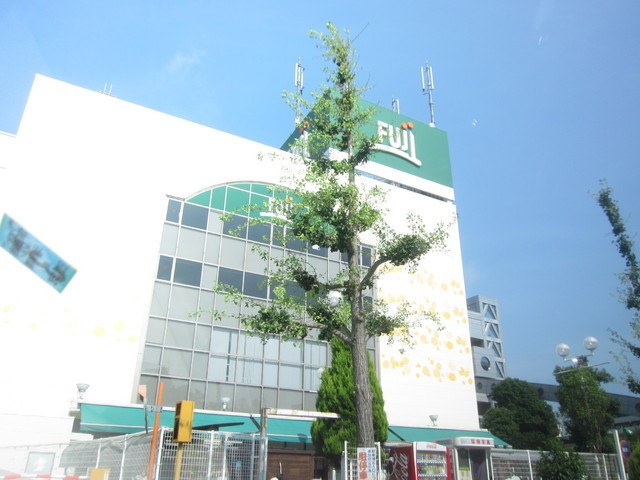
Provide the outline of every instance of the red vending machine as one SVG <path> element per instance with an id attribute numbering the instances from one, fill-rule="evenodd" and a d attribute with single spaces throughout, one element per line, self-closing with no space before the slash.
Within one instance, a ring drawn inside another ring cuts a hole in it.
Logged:
<path id="1" fill-rule="evenodd" d="M 450 457 L 447 447 L 431 442 L 412 442 L 414 443 L 394 444 L 390 445 L 391 471 L 391 480 L 452 480 Z"/>

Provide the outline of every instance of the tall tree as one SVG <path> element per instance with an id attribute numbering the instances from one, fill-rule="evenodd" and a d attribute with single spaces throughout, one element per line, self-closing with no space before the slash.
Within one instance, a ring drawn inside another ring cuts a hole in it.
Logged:
<path id="1" fill-rule="evenodd" d="M 640 266 L 634 250 L 634 243 L 628 235 L 625 224 L 620 213 L 618 205 L 612 195 L 612 190 L 605 181 L 601 181 L 601 188 L 596 195 L 597 202 L 609 220 L 616 245 L 619 253 L 625 262 L 626 270 L 619 276 L 623 285 L 622 300 L 628 310 L 632 312 L 632 317 L 629 324 L 631 331 L 629 336 L 610 329 L 613 341 L 622 347 L 620 354 L 616 354 L 616 358 L 621 365 L 625 381 L 630 391 L 636 394 L 640 394 L 640 379 L 636 371 L 632 366 L 629 354 L 636 359 L 640 359 Z"/>
<path id="2" fill-rule="evenodd" d="M 325 456 L 335 465 L 339 464 L 339 459 L 344 447 L 344 442 L 356 443 L 357 437 L 356 419 L 357 417 L 354 399 L 355 387 L 351 351 L 348 345 L 338 337 L 334 337 L 331 342 L 332 354 L 332 362 L 330 367 L 323 372 L 316 405 L 316 409 L 323 412 L 334 412 L 341 416 L 337 419 L 329 419 L 319 418 L 313 424 L 311 430 L 314 445 L 317 453 Z M 373 397 L 372 405 L 375 441 L 382 443 L 386 441 L 388 433 L 388 423 L 385 411 L 382 391 L 377 378 L 373 362 L 369 358 L 369 376 Z"/>
<path id="3" fill-rule="evenodd" d="M 556 369 L 555 375 L 559 384 L 557 395 L 560 405 L 560 412 L 563 417 L 566 429 L 579 451 L 602 452 L 609 450 L 608 434 L 618 413 L 619 405 L 617 401 L 611 399 L 600 385 L 599 379 L 606 378 L 608 374 L 586 367 L 572 367 L 568 369 Z"/>
<path id="4" fill-rule="evenodd" d="M 551 407 L 537 395 L 536 390 L 527 382 L 517 379 L 506 379 L 494 385 L 493 384 L 491 397 L 497 406 L 488 410 L 483 417 L 483 426 L 491 431 L 495 435 L 510 444 L 515 448 L 524 449 L 539 449 L 549 440 L 557 436 L 558 430 L 555 416 Z"/>
<path id="5" fill-rule="evenodd" d="M 280 335 L 286 338 L 302 338 L 315 329 L 324 341 L 338 336 L 350 347 L 353 363 L 358 446 L 373 447 L 375 438 L 373 424 L 372 397 L 366 343 L 373 336 L 386 335 L 409 341 L 410 321 L 419 319 L 407 303 L 391 312 L 382 301 L 367 300 L 366 292 L 371 289 L 380 267 L 386 264 L 415 268 L 419 259 L 431 250 L 444 247 L 447 234 L 444 226 L 440 225 L 429 232 L 417 215 L 409 216 L 404 232 L 393 231 L 385 221 L 384 192 L 378 187 L 366 189 L 355 170 L 367 161 L 378 136 L 363 133 L 374 112 L 360 101 L 364 88 L 357 85 L 354 51 L 348 32 L 341 33 L 329 22 L 328 33 L 312 32 L 312 36 L 318 40 L 327 64 L 327 86 L 317 93 L 309 114 L 299 126 L 304 132 L 293 150 L 298 153 L 296 171 L 283 181 L 288 190 L 277 193 L 271 205 L 271 221 L 282 226 L 285 242 L 293 238 L 346 255 L 347 267 L 334 278 L 324 278 L 295 254 L 270 259 L 277 266 L 269 274 L 273 297 L 268 305 L 254 305 L 258 313 L 240 316 L 243 324 L 266 339 L 273 335 Z M 376 238 L 371 266 L 365 267 L 360 263 L 361 234 L 372 231 Z M 236 292 L 230 295 L 238 302 L 251 303 Z M 304 292 L 302 300 L 291 286 L 296 286 Z M 336 296 L 341 300 L 337 305 L 332 301 Z"/>

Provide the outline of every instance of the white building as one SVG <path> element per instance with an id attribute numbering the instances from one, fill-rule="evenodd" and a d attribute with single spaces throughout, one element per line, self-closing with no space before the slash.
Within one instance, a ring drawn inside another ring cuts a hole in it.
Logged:
<path id="1" fill-rule="evenodd" d="M 84 403 L 125 406 L 138 403 L 138 385 L 145 384 L 152 402 L 159 381 L 164 382 L 164 406 L 186 398 L 196 402 L 196 409 L 239 414 L 255 413 L 266 406 L 313 410 L 319 370 L 329 362 L 327 345 L 309 338 L 302 346 L 275 340 L 264 345 L 245 335 L 232 318 L 213 323 L 210 315 L 193 316 L 193 312 L 221 307 L 221 299 L 210 290 L 215 281 L 237 282 L 246 294 L 266 299 L 269 293 L 258 288 L 264 266 L 251 250 L 251 243 L 263 243 L 263 232 L 249 232 L 245 239 L 230 235 L 218 214 L 269 195 L 268 185 L 278 185 L 286 152 L 42 76 L 36 77 L 17 135 L 0 135 L 0 212 L 14 220 L 78 271 L 61 293 L 20 263 L 7 249 L 0 249 L 0 382 L 5 393 L 0 398 L 0 445 L 32 442 L 35 424 L 42 438 L 63 440 L 71 437 L 70 405 L 76 401 L 78 383 L 89 384 Z M 396 427 L 428 427 L 436 414 L 439 429 L 477 430 L 479 425 L 459 237 L 456 223 L 450 227 L 447 251 L 428 255 L 414 274 L 400 268 L 388 269 L 371 294 L 392 304 L 407 300 L 419 311 L 436 311 L 442 325 L 424 324 L 414 331 L 415 346 L 401 353 L 398 346 L 372 342 L 390 424 Z M 390 224 L 402 230 L 406 212 L 419 212 L 429 223 L 452 222 L 456 213 L 445 132 L 382 109 L 377 127 L 388 133 L 382 151 L 363 168 L 362 182 L 387 188 Z M 341 254 L 297 246 L 310 264 L 331 276 L 339 268 Z M 105 430 L 105 425 L 83 419 L 82 432 Z M 266 244 L 275 256 L 283 251 L 278 245 Z M 371 245 L 373 238 L 362 238 L 363 245 Z"/>

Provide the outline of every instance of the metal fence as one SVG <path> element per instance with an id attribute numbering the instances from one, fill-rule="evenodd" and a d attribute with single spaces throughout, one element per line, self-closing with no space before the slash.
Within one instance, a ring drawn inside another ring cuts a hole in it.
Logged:
<path id="1" fill-rule="evenodd" d="M 109 469 L 109 480 L 143 480 L 147 478 L 149 463 L 152 434 L 141 433 L 96 440 L 57 445 L 0 448 L 0 470 L 18 473 L 37 473 L 58 476 L 71 475 L 83 477 L 89 475 L 92 468 Z M 258 434 L 249 434 L 225 432 L 207 432 L 194 430 L 192 434 L 192 442 L 183 444 L 181 471 L 181 480 L 252 480 L 257 479 L 260 440 Z M 153 467 L 155 480 L 173 480 L 177 449 L 177 444 L 172 441 L 172 430 L 163 428 L 160 432 L 155 460 Z M 33 472 L 28 471 L 28 457 L 36 454 L 41 455 L 46 454 L 51 455 L 51 467 L 49 471 Z"/>
<path id="2" fill-rule="evenodd" d="M 358 450 L 355 444 L 345 442 L 344 445 L 341 468 L 342 469 L 340 477 L 343 480 L 360 480 L 363 468 L 362 460 L 358 458 Z M 380 480 L 386 478 L 381 466 L 382 454 L 380 443 L 376 443 L 374 449 L 370 449 L 366 462 L 366 468 L 369 474 L 364 478 L 374 478 Z"/>
<path id="3" fill-rule="evenodd" d="M 516 477 L 522 480 L 538 480 L 536 464 L 540 459 L 540 451 L 492 449 L 490 460 L 491 476 L 492 480 L 501 480 L 510 479 Z M 587 470 L 589 480 L 625 480 L 619 468 L 617 458 L 615 454 L 603 454 L 579 453 L 584 462 Z"/>

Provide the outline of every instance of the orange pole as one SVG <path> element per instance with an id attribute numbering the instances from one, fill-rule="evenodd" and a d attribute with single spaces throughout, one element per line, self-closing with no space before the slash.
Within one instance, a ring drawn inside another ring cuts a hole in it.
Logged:
<path id="1" fill-rule="evenodd" d="M 153 480 L 154 474 L 154 468 L 155 456 L 158 440 L 158 434 L 160 423 L 160 419 L 161 411 L 157 410 L 155 415 L 154 426 L 151 445 L 150 454 L 147 477 L 148 480 Z M 159 381 L 157 396 L 155 406 L 157 407 L 161 406 L 162 402 L 164 383 Z"/>

